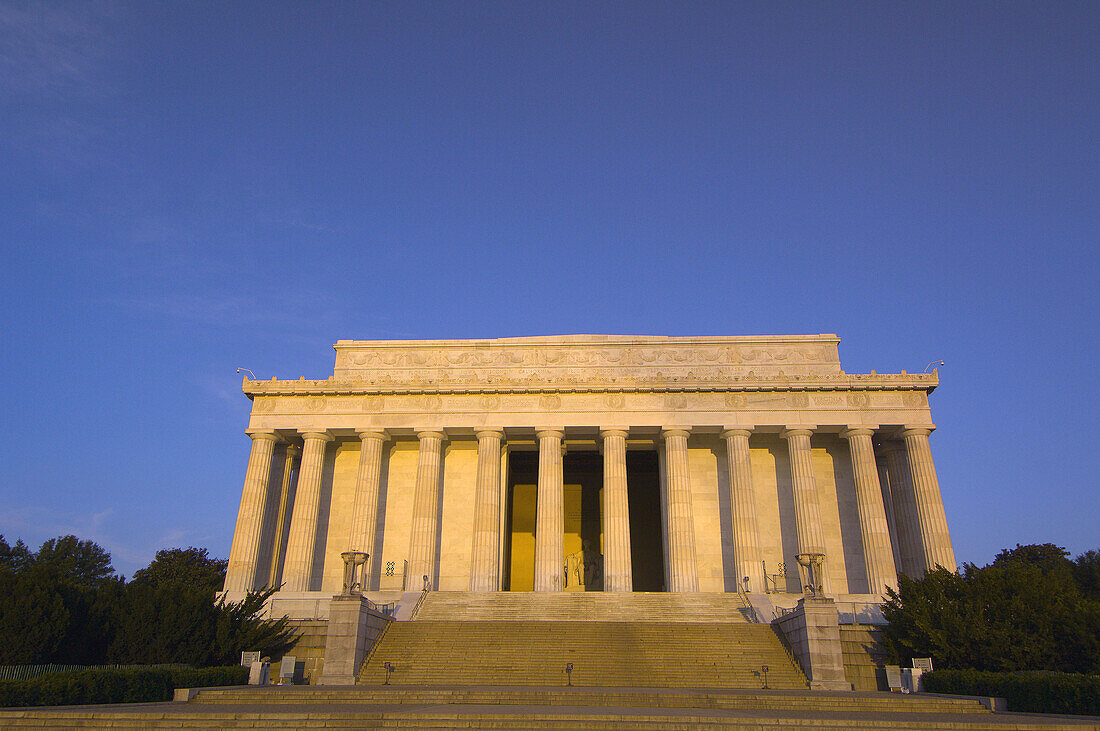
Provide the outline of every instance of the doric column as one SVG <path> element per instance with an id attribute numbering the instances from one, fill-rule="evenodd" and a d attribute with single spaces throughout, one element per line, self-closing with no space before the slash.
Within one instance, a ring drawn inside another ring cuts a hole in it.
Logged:
<path id="1" fill-rule="evenodd" d="M 904 445 L 896 441 L 885 441 L 880 448 L 880 452 L 884 459 L 894 511 L 894 520 L 901 559 L 899 572 L 913 578 L 918 578 L 924 573 L 924 562 L 920 539 L 920 532 L 906 458 Z"/>
<path id="2" fill-rule="evenodd" d="M 805 427 L 789 427 L 780 434 L 788 443 L 799 554 L 826 554 L 820 516 L 820 512 L 815 473 L 813 467 L 810 440 L 813 428 Z M 819 581 L 819 586 L 828 587 L 828 570 L 823 566 L 823 575 Z"/>
<path id="3" fill-rule="evenodd" d="M 474 505 L 473 546 L 469 590 L 475 592 L 498 591 L 500 571 L 499 557 L 500 521 L 501 443 L 504 435 L 501 429 L 479 429 L 476 433 L 478 441 L 478 455 Z"/>
<path id="4" fill-rule="evenodd" d="M 863 427 L 851 427 L 841 432 L 841 437 L 849 441 L 856 495 L 857 506 L 869 591 L 873 594 L 885 594 L 886 587 L 897 589 L 897 573 L 894 563 L 889 531 L 872 441 L 874 429 Z"/>
<path id="5" fill-rule="evenodd" d="M 603 450 L 603 503 L 602 507 L 604 560 L 604 590 L 611 592 L 630 592 L 633 588 L 629 521 L 628 488 L 626 466 L 626 445 L 627 431 L 607 429 L 600 432 Z"/>
<path id="6" fill-rule="evenodd" d="M 423 577 L 426 576 L 434 589 L 435 559 L 437 544 L 437 516 L 439 500 L 443 433 L 435 430 L 421 430 L 416 433 L 419 440 L 418 463 L 414 499 L 406 590 L 412 591 L 423 588 Z"/>
<path id="7" fill-rule="evenodd" d="M 360 441 L 360 452 L 347 550 L 371 554 L 363 568 L 362 586 L 366 590 L 374 560 L 374 543 L 377 527 L 383 444 L 386 437 L 384 430 L 371 429 L 357 431 Z"/>
<path id="8" fill-rule="evenodd" d="M 692 497 L 687 452 L 688 430 L 666 428 L 661 431 L 664 442 L 667 486 L 665 524 L 668 537 L 668 571 L 670 592 L 698 592 L 698 586 Z"/>
<path id="9" fill-rule="evenodd" d="M 288 444 L 284 458 L 284 467 L 280 487 L 280 491 L 272 536 L 272 542 L 268 586 L 277 586 L 280 580 L 281 566 L 285 549 L 284 536 L 290 516 L 287 513 L 290 501 L 294 462 L 301 450 L 295 445 Z"/>
<path id="10" fill-rule="evenodd" d="M 743 586 L 743 578 L 748 576 L 749 582 L 745 589 L 750 592 L 765 592 L 765 586 L 763 566 L 760 559 L 755 497 L 749 451 L 749 437 L 752 430 L 741 428 L 732 428 L 721 432 L 726 444 L 732 523 L 732 532 L 736 578 L 739 586 Z"/>
<path id="11" fill-rule="evenodd" d="M 279 438 L 273 432 L 261 431 L 248 431 L 252 443 L 230 555 L 224 587 L 225 591 L 244 592 L 256 589 L 258 565 L 261 551 L 261 537 L 265 520 L 265 508 L 268 503 L 268 485 L 274 447 Z"/>
<path id="12" fill-rule="evenodd" d="M 913 493 L 923 552 L 923 560 L 925 571 L 941 566 L 953 572 L 957 569 L 941 495 L 929 445 L 930 428 L 907 428 L 902 432 L 913 489 Z"/>
<path id="13" fill-rule="evenodd" d="M 563 591 L 564 587 L 564 507 L 562 457 L 561 447 L 564 434 L 562 430 L 544 429 L 537 432 L 539 447 L 539 459 L 536 512 L 534 590 L 541 592 Z"/>
<path id="14" fill-rule="evenodd" d="M 327 443 L 333 439 L 326 431 L 301 432 L 304 444 L 301 464 L 291 521 L 291 525 L 283 574 L 284 590 L 291 592 L 310 591 L 313 568 L 324 456 Z"/>

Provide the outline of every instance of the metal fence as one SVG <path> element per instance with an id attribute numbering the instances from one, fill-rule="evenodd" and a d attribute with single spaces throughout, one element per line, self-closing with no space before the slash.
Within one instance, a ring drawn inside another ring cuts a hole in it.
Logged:
<path id="1" fill-rule="evenodd" d="M 48 674 L 89 670 L 116 669 L 184 669 L 192 667 L 184 664 L 125 665 L 76 665 L 54 664 L 41 664 L 37 665 L 0 665 L 0 680 L 25 680 L 39 677 Z"/>

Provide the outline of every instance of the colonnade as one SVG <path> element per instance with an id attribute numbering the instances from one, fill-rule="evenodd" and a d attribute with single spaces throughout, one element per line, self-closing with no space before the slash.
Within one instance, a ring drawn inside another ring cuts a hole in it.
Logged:
<path id="1" fill-rule="evenodd" d="M 898 570 L 915 577 L 934 567 L 956 568 L 929 443 L 930 428 L 904 428 L 899 440 L 885 440 L 877 447 L 887 484 L 881 484 L 873 427 L 853 426 L 839 433 L 849 443 L 860 533 L 868 581 L 872 594 L 897 585 Z M 249 430 L 252 445 L 230 557 L 225 589 L 240 593 L 274 582 L 290 472 L 286 466 L 279 499 L 271 501 L 269 479 L 275 444 L 281 440 L 274 431 Z M 660 442 L 665 471 L 663 528 L 666 541 L 667 588 L 671 592 L 698 592 L 694 509 L 688 461 L 689 428 L 663 428 Z M 538 452 L 534 591 L 563 591 L 564 495 L 562 460 L 563 428 L 536 429 Z M 500 587 L 501 455 L 506 432 L 497 427 L 478 429 L 470 591 L 494 591 Z M 325 431 L 301 431 L 303 448 L 282 570 L 283 591 L 309 591 L 318 521 L 324 451 L 332 436 Z M 720 432 L 726 446 L 732 543 L 736 575 L 750 592 L 765 589 L 749 447 L 752 428 L 736 427 Z M 632 591 L 632 577 L 626 468 L 627 429 L 604 429 L 599 432 L 604 461 L 603 510 L 605 591 Z M 418 454 L 407 576 L 434 576 L 444 433 L 436 429 L 417 430 Z M 816 427 L 791 425 L 780 432 L 788 446 L 798 554 L 826 554 L 817 485 L 811 454 L 811 439 Z M 348 550 L 368 550 L 377 528 L 384 430 L 367 429 L 356 432 L 361 442 Z M 258 575 L 266 525 L 278 524 L 270 576 Z M 820 584 L 829 592 L 827 564 Z M 268 512 L 279 504 L 277 520 Z"/>

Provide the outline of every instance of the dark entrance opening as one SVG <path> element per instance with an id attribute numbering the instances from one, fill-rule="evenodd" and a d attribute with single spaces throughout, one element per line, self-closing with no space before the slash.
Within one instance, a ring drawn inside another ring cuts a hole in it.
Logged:
<path id="1" fill-rule="evenodd" d="M 603 589 L 602 557 L 603 549 L 602 518 L 603 457 L 596 451 L 577 451 L 563 456 L 564 542 L 563 570 L 566 591 L 599 591 Z M 664 567 L 657 454 L 653 451 L 629 451 L 627 455 L 628 502 L 634 591 L 664 591 Z M 514 451 L 509 454 L 503 575 L 502 587 L 511 591 L 533 591 L 534 553 L 537 504 L 538 451 Z"/>
<path id="2" fill-rule="evenodd" d="M 628 501 L 633 588 L 637 592 L 656 592 L 665 591 L 665 569 L 663 551 L 660 487 L 657 451 L 628 451 L 626 455 L 628 490 Z"/>

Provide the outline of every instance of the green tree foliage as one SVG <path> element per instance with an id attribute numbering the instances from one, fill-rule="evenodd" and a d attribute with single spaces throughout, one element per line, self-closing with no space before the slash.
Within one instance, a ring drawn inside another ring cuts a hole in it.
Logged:
<path id="1" fill-rule="evenodd" d="M 165 586 L 181 586 L 186 585 L 215 592 L 220 591 L 223 587 L 228 561 L 223 559 L 210 558 L 206 548 L 189 547 L 185 549 L 173 548 L 158 551 L 149 566 L 135 572 L 130 583 L 136 585 Z"/>
<path id="2" fill-rule="evenodd" d="M 47 540 L 37 552 L 31 552 L 19 541 L 12 547 L 0 535 L 0 663 L 123 664 L 181 663 L 200 667 L 238 662 L 242 650 L 258 650 L 267 655 L 280 654 L 294 644 L 295 636 L 285 617 L 277 621 L 262 618 L 263 609 L 274 590 L 250 593 L 240 602 L 228 602 L 216 596 L 223 586 L 227 561 L 209 557 L 206 548 L 168 549 L 159 551 L 149 566 L 136 572 L 129 584 L 114 574 L 109 553 L 95 543 L 68 536 Z"/>
<path id="3" fill-rule="evenodd" d="M 69 535 L 54 539 L 50 539 L 44 542 L 34 557 L 33 565 L 45 575 L 51 575 L 70 584 L 88 587 L 96 587 L 116 577 L 111 562 L 111 556 L 107 551 L 90 540 L 81 541 L 75 536 Z"/>
<path id="4" fill-rule="evenodd" d="M 891 591 L 882 611 L 889 623 L 884 635 L 888 650 L 895 661 L 907 661 L 914 657 L 932 656 L 938 667 L 997 671 L 1040 670 L 1071 672 L 1100 672 L 1100 604 L 1089 598 L 1079 565 L 1088 565 L 1088 561 L 1071 562 L 1064 550 L 1051 544 L 1019 546 L 1001 552 L 989 566 L 979 567 L 966 563 L 957 575 L 940 567 L 918 580 L 900 576 L 898 592 Z"/>
<path id="5" fill-rule="evenodd" d="M 0 561 L 0 662 L 18 664 L 45 663 L 91 663 L 102 657 L 111 638 L 113 627 L 112 612 L 122 583 L 114 574 L 109 553 L 91 541 L 81 541 L 72 535 L 45 541 L 38 552 L 32 553 L 19 540 L 14 547 L 0 546 L 0 553 L 6 554 L 6 560 Z"/>

